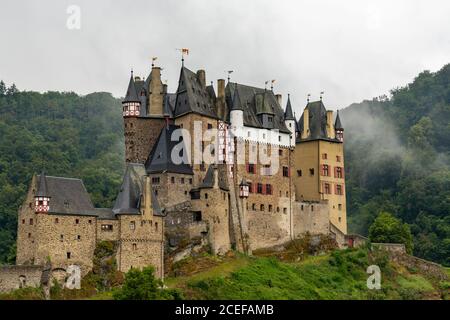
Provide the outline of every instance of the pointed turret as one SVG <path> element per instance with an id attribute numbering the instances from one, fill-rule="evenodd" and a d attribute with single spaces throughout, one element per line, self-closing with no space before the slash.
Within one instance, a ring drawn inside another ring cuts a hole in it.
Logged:
<path id="1" fill-rule="evenodd" d="M 344 130 L 344 129 L 341 122 L 339 114 L 339 110 L 338 109 L 334 127 L 335 127 L 336 137 L 339 141 L 343 142 L 344 140 L 343 134 Z"/>
<path id="2" fill-rule="evenodd" d="M 133 76 L 133 71 L 131 71 L 131 75 L 127 91 L 125 98 L 122 102 L 123 108 L 123 115 L 124 117 L 133 116 L 139 116 L 140 114 L 140 106 L 141 102 L 137 93 L 135 82 Z"/>
<path id="3" fill-rule="evenodd" d="M 35 197 L 35 212 L 38 213 L 45 213 L 49 211 L 49 206 L 50 198 L 47 185 L 47 180 L 44 172 L 42 172 L 38 179 L 39 179 L 38 184 L 38 188 Z"/>
<path id="4" fill-rule="evenodd" d="M 290 94 L 288 94 L 288 98 L 286 108 L 284 115 L 284 120 L 295 120 L 295 118 L 294 118 L 291 104 L 290 99 Z"/>
<path id="5" fill-rule="evenodd" d="M 234 93 L 232 103 L 232 107 L 230 113 L 230 121 L 232 126 L 235 130 L 243 127 L 244 123 L 243 115 L 244 113 L 242 104 L 238 90 L 237 85 L 238 84 L 235 84 L 234 89 Z"/>

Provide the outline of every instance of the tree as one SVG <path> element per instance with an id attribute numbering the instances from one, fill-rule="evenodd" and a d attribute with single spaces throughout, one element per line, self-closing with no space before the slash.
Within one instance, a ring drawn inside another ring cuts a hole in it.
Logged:
<path id="1" fill-rule="evenodd" d="M 4 81 L 2 79 L 0 82 L 0 96 L 2 96 L 6 94 L 6 86 Z"/>
<path id="2" fill-rule="evenodd" d="M 19 91 L 14 83 L 6 90 L 6 94 L 9 95 L 14 95 L 14 94 L 19 92 Z"/>
<path id="3" fill-rule="evenodd" d="M 412 236 L 409 225 L 396 218 L 387 212 L 381 212 L 369 228 L 369 238 L 371 242 L 380 243 L 401 243 L 405 244 L 406 250 L 408 253 L 412 253 L 413 245 L 413 241 Z"/>
<path id="4" fill-rule="evenodd" d="M 180 294 L 177 290 L 169 290 L 163 289 L 163 284 L 161 280 L 155 278 L 154 273 L 154 268 L 151 266 L 147 266 L 142 271 L 133 268 L 125 274 L 125 281 L 122 287 L 113 292 L 113 296 L 115 300 L 148 300 L 171 299 L 177 300 L 182 298 Z"/>

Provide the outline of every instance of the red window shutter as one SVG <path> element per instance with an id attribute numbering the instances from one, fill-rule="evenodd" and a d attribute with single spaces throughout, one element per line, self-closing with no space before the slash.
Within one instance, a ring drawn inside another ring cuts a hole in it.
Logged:
<path id="1" fill-rule="evenodd" d="M 334 176 L 336 179 L 337 175 L 337 171 L 338 167 L 334 167 Z"/>
<path id="2" fill-rule="evenodd" d="M 345 172 L 344 167 L 341 167 L 341 170 L 342 178 L 345 178 Z"/>
<path id="3" fill-rule="evenodd" d="M 337 189 L 337 184 L 334 185 L 335 192 L 336 196 L 338 194 Z"/>

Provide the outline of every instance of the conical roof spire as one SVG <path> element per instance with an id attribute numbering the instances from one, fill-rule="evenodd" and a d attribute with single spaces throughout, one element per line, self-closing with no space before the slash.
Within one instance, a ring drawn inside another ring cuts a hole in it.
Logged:
<path id="1" fill-rule="evenodd" d="M 36 195 L 38 197 L 48 197 L 48 191 L 46 178 L 44 170 L 40 175 L 39 180 L 39 186 Z"/>
<path id="2" fill-rule="evenodd" d="M 137 93 L 133 76 L 133 71 L 131 71 L 131 75 L 127 91 L 125 98 L 123 102 L 140 102 Z"/>
<path id="3" fill-rule="evenodd" d="M 233 102 L 231 110 L 241 110 L 243 111 L 242 103 L 241 102 L 237 87 L 237 84 L 235 84 L 234 93 Z"/>
<path id="4" fill-rule="evenodd" d="M 284 115 L 284 120 L 295 120 L 295 117 L 293 115 L 292 108 L 290 100 L 290 94 L 288 94 L 288 98 L 286 108 Z"/>
<path id="5" fill-rule="evenodd" d="M 339 110 L 337 110 L 337 114 L 335 122 L 335 129 L 341 129 L 342 131 L 343 127 L 344 126 L 342 126 L 339 114 Z"/>

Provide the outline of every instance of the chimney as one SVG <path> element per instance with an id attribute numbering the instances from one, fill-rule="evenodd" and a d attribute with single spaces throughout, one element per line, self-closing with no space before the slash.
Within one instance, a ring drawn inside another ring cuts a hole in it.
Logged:
<path id="1" fill-rule="evenodd" d="M 223 79 L 218 79 L 217 83 L 218 89 L 218 93 L 217 97 L 220 98 L 225 98 L 225 80 Z"/>
<path id="2" fill-rule="evenodd" d="M 200 69 L 200 70 L 197 71 L 197 76 L 199 80 L 202 87 L 202 88 L 206 88 L 206 79 L 205 70 Z"/>
<path id="3" fill-rule="evenodd" d="M 335 131 L 333 123 L 333 112 L 332 110 L 328 110 L 326 114 L 327 128 L 327 137 L 331 139 L 334 139 L 335 137 Z"/>
<path id="4" fill-rule="evenodd" d="M 306 107 L 304 110 L 303 117 L 303 131 L 301 134 L 302 139 L 305 139 L 309 137 L 309 131 L 310 133 L 309 124 L 309 111 Z"/>
<path id="5" fill-rule="evenodd" d="M 142 209 L 143 209 L 143 215 L 148 217 L 152 215 L 152 192 L 151 179 L 149 176 L 145 176 L 144 179 L 144 205 Z"/>
<path id="6" fill-rule="evenodd" d="M 218 189 L 219 187 L 219 177 L 218 170 L 217 166 L 214 166 L 214 181 L 213 188 Z"/>
<path id="7" fill-rule="evenodd" d="M 163 93 L 166 94 L 167 94 L 167 90 L 168 86 L 167 84 L 163 84 Z"/>
<path id="8" fill-rule="evenodd" d="M 275 96 L 279 105 L 282 106 L 282 95 L 280 94 L 276 94 Z"/>
<path id="9" fill-rule="evenodd" d="M 148 92 L 149 98 L 147 108 L 147 113 L 150 115 L 156 115 L 161 116 L 163 113 L 163 85 L 161 81 L 161 68 L 153 66 L 150 76 L 151 81 L 149 83 Z"/>

